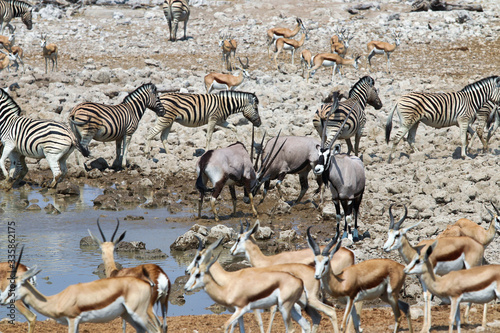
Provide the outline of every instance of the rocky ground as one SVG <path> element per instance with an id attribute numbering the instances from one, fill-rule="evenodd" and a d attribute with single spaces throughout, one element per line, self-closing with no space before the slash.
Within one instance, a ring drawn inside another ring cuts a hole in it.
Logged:
<path id="1" fill-rule="evenodd" d="M 317 136 L 311 120 L 322 99 L 337 88 L 345 92 L 365 74 L 374 77 L 384 107 L 379 112 L 367 106 L 367 121 L 360 147 L 366 170 L 367 184 L 361 209 L 360 232 L 369 231 L 371 238 L 355 244 L 344 243 L 355 251 L 358 260 L 382 257 L 400 260 L 397 253 L 386 254 L 381 251 L 388 225 L 388 207 L 391 203 L 404 204 L 409 208 L 408 224 L 424 220 L 409 236 L 412 242 L 435 236 L 449 224 L 464 216 L 486 227 L 491 218 L 483 206 L 500 205 L 496 196 L 500 183 L 498 169 L 500 149 L 498 133 L 492 138 L 488 152 L 482 152 L 480 142 L 476 139 L 466 159 L 460 159 L 460 141 L 458 128 L 436 129 L 420 125 L 415 141 L 420 153 L 409 154 L 408 144 L 401 142 L 393 164 L 387 164 L 388 151 L 384 130 L 388 113 L 401 95 L 411 91 L 444 92 L 458 90 L 475 81 L 499 73 L 500 23 L 500 4 L 492 1 L 475 1 L 484 6 L 484 12 L 411 12 L 411 2 L 380 1 L 371 9 L 352 16 L 346 10 L 359 1 L 332 2 L 324 0 L 309 2 L 271 0 L 267 1 L 207 1 L 193 7 L 188 27 L 188 39 L 173 43 L 168 41 L 168 28 L 160 5 L 150 3 L 132 9 L 130 4 L 56 8 L 49 5 L 34 13 L 34 29 L 29 31 L 16 19 L 16 42 L 25 49 L 26 73 L 3 71 L 0 83 L 4 88 L 17 81 L 20 87 L 13 96 L 27 116 L 39 119 L 53 119 L 67 123 L 70 110 L 78 103 L 88 101 L 110 104 L 120 103 L 127 94 L 145 82 L 152 82 L 162 89 L 180 89 L 194 93 L 204 93 L 203 75 L 221 69 L 219 34 L 229 33 L 239 42 L 237 56 L 249 58 L 251 79 L 242 85 L 241 90 L 255 92 L 260 102 L 259 110 L 263 125 L 256 131 L 258 141 L 266 130 L 269 137 L 277 134 Z M 157 137 L 152 144 L 152 159 L 145 158 L 145 135 L 157 117 L 149 110 L 143 118 L 129 148 L 129 169 L 119 171 L 104 168 L 115 159 L 114 143 L 93 142 L 90 146 L 92 157 L 86 165 L 97 167 L 88 172 L 74 164 L 74 157 L 70 157 L 69 183 L 47 193 L 54 193 L 74 184 L 87 184 L 106 188 L 105 195 L 95 200 L 95 204 L 105 209 L 119 209 L 124 205 L 139 205 L 145 202 L 144 191 L 154 192 L 148 207 L 167 206 L 173 211 L 188 209 L 195 214 L 198 195 L 194 187 L 196 159 L 206 140 L 206 128 L 191 129 L 175 124 L 169 136 L 167 153 Z M 303 46 L 314 53 L 329 52 L 329 40 L 336 27 L 345 27 L 354 35 L 348 57 L 358 52 L 363 55 L 359 71 L 349 67 L 344 69 L 345 76 L 332 82 L 330 69 L 320 69 L 308 84 L 302 77 L 298 54 L 292 66 L 288 54 L 279 59 L 279 72 L 267 56 L 265 38 L 266 30 L 274 26 L 293 27 L 297 16 L 301 17 L 311 36 Z M 311 176 L 311 190 L 305 195 L 305 203 L 292 207 L 279 199 L 272 189 L 265 202 L 257 208 L 261 224 L 279 232 L 294 228 L 298 235 L 293 244 L 304 245 L 304 229 L 314 224 L 320 239 L 331 237 L 333 224 L 328 204 L 322 212 L 310 200 L 315 186 Z M 369 71 L 366 59 L 366 43 L 371 40 L 391 41 L 391 28 L 402 33 L 402 45 L 392 54 L 392 72 L 387 74 L 385 58 L 375 56 L 373 73 Z M 238 140 L 250 146 L 250 124 L 239 114 L 228 119 L 238 130 L 217 129 L 212 138 L 212 147 L 223 147 Z M 240 218 L 251 218 L 249 206 L 242 204 L 240 190 L 237 216 L 232 217 L 228 190 L 223 191 L 220 215 L 223 224 L 236 228 Z M 48 33 L 48 39 L 59 46 L 58 70 L 46 74 L 40 47 L 40 33 Z M 47 162 L 27 159 L 30 171 L 21 190 L 46 182 L 52 177 Z M 283 188 L 288 201 L 298 196 L 299 185 L 297 176 L 287 176 Z M 411 304 L 418 303 L 420 288 L 413 279 L 407 283 L 406 292 Z M 495 240 L 486 251 L 485 257 L 490 262 L 498 262 L 500 244 Z M 206 206 L 200 225 L 214 226 L 213 215 Z M 218 326 L 224 320 L 217 318 Z"/>

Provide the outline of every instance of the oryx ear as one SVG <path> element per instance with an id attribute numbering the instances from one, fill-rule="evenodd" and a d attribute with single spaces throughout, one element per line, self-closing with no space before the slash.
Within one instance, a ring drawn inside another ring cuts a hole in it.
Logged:
<path id="1" fill-rule="evenodd" d="M 321 148 L 321 147 L 318 143 L 316 146 L 316 148 L 319 152 Z"/>
<path id="2" fill-rule="evenodd" d="M 340 153 L 341 151 L 341 146 L 340 144 L 336 144 L 334 147 L 333 154 L 335 155 Z"/>

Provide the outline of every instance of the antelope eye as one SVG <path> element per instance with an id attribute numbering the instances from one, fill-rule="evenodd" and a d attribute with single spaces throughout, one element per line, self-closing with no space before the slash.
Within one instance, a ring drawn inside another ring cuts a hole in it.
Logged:
<path id="1" fill-rule="evenodd" d="M 195 276 L 196 278 L 200 278 L 201 274 L 199 273 L 198 272 Z"/>

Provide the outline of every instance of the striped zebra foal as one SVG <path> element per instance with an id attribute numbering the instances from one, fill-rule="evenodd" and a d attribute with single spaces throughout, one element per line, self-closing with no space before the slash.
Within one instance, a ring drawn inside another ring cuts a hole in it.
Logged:
<path id="1" fill-rule="evenodd" d="M 402 96 L 391 111 L 387 120 L 386 127 L 386 142 L 389 143 L 392 126 L 392 118 L 394 113 L 397 109 L 401 121 L 401 125 L 395 137 L 392 141 L 390 147 L 390 154 L 388 160 L 389 164 L 392 159 L 397 145 L 403 136 L 408 133 L 407 141 L 411 148 L 412 152 L 416 151 L 414 145 L 416 133 L 420 122 L 435 128 L 441 128 L 456 125 L 460 128 L 462 145 L 461 154 L 462 158 L 466 158 L 467 138 L 467 132 L 477 115 L 478 110 L 488 101 L 496 103 L 500 102 L 498 92 L 500 88 L 500 77 L 496 76 L 492 76 L 478 81 L 468 85 L 458 92 L 440 93 L 411 93 Z"/>
<path id="2" fill-rule="evenodd" d="M 126 167 L 126 158 L 128 149 L 132 136 L 136 130 L 140 120 L 145 112 L 146 108 L 152 109 L 159 117 L 164 115 L 165 110 L 161 102 L 155 84 L 149 83 L 141 86 L 124 98 L 123 103 L 116 105 L 108 105 L 88 102 L 79 104 L 72 109 L 69 116 L 71 129 L 82 145 L 87 148 L 92 139 L 103 142 L 116 141 L 116 158 L 113 164 L 113 168 Z"/>
<path id="3" fill-rule="evenodd" d="M 158 117 L 154 126 L 148 132 L 145 152 L 149 155 L 150 151 L 150 142 L 155 136 L 161 132 L 161 140 L 167 153 L 167 138 L 173 124 L 175 122 L 188 127 L 197 127 L 208 124 L 206 150 L 209 150 L 211 138 L 215 125 L 222 126 L 226 128 L 236 129 L 234 125 L 228 123 L 226 120 L 230 115 L 241 112 L 254 126 L 258 127 L 262 124 L 258 111 L 258 106 L 259 102 L 257 96 L 252 93 L 233 91 L 221 91 L 215 94 L 194 94 L 172 93 L 165 94 L 160 97 L 162 103 L 165 108 L 165 114 Z"/>
<path id="4" fill-rule="evenodd" d="M 180 21 L 184 21 L 184 38 L 182 39 L 187 39 L 186 30 L 187 32 L 187 23 L 189 19 L 190 13 L 189 0 L 165 0 L 163 6 L 163 11 L 168 23 L 170 36 L 170 41 L 175 41 L 177 40 L 176 36 L 177 32 L 178 24 Z"/>
<path id="5" fill-rule="evenodd" d="M 32 30 L 32 13 L 33 7 L 29 3 L 18 0 L 2 0 L 0 3 L 0 34 L 3 34 L 4 27 L 9 27 L 12 34 L 15 29 L 10 23 L 11 20 L 16 17 L 21 17 L 22 21 L 26 26 L 28 30 Z"/>
<path id="6" fill-rule="evenodd" d="M 378 95 L 374 79 L 369 76 L 365 76 L 358 81 L 351 89 L 347 99 L 339 103 L 337 110 L 330 116 L 327 122 L 327 140 L 325 144 L 329 145 L 330 141 L 335 133 L 337 133 L 341 125 L 351 108 L 353 110 L 338 139 L 344 139 L 348 147 L 348 155 L 354 150 L 351 142 L 351 137 L 355 136 L 354 154 L 358 157 L 359 149 L 359 144 L 363 129 L 366 122 L 365 108 L 367 103 L 377 110 L 381 109 L 383 105 Z M 325 118 L 333 103 L 327 103 L 322 105 L 316 112 L 313 119 L 313 124 L 321 138 L 323 130 L 323 123 L 321 120 Z"/>
<path id="7" fill-rule="evenodd" d="M 53 180 L 48 187 L 55 187 L 60 180 L 65 176 L 68 170 L 66 164 L 66 160 L 73 151 L 75 147 L 85 156 L 90 155 L 87 149 L 80 145 L 69 129 L 63 124 L 50 120 L 37 120 L 20 116 L 21 109 L 7 93 L 0 89 L 0 139 L 4 147 L 2 155 L 0 159 L 0 166 L 7 182 L 11 182 L 9 188 L 22 180 L 28 171 L 25 159 L 27 157 L 39 159 L 45 157 L 53 174 Z M 5 161 L 8 156 L 11 162 L 9 173 L 5 166 Z"/>

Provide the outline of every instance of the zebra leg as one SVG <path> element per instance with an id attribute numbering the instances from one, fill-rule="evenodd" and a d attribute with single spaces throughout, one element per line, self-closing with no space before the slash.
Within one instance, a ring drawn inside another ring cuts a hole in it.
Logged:
<path id="1" fill-rule="evenodd" d="M 184 40 L 187 40 L 187 24 L 189 16 L 187 16 L 184 21 Z"/>
<path id="2" fill-rule="evenodd" d="M 49 186 L 49 188 L 54 188 L 57 184 L 62 174 L 59 163 L 61 156 L 60 154 L 47 154 L 46 152 L 46 158 L 50 168 L 53 174 L 53 179 Z"/>
<path id="3" fill-rule="evenodd" d="M 357 151 L 353 149 L 353 146 L 351 141 L 350 138 L 347 138 L 345 139 L 348 149 L 347 155 L 350 155 L 351 153 L 351 152 L 355 151 L 355 155 L 357 156 Z"/>
<path id="4" fill-rule="evenodd" d="M 410 146 L 412 152 L 418 152 L 418 148 L 417 150 L 414 145 L 415 141 L 416 134 L 419 124 L 418 122 L 411 127 L 408 133 L 408 136 L 407 141 Z"/>
<path id="5" fill-rule="evenodd" d="M 112 165 L 113 170 L 114 169 L 116 169 L 120 168 L 122 159 L 123 159 L 122 152 L 122 143 L 125 139 L 125 135 L 123 138 L 120 138 L 115 141 L 116 153 L 116 157 Z"/>
<path id="6" fill-rule="evenodd" d="M 9 173 L 6 168 L 5 165 L 5 161 L 8 156 L 13 152 L 14 148 L 14 147 L 9 144 L 4 144 L 2 155 L 0 159 L 0 166 L 2 170 L 3 174 L 7 181 L 11 180 L 10 179 Z M 12 166 L 13 161 L 10 157 L 11 165 Z"/>
<path id="7" fill-rule="evenodd" d="M 466 158 L 467 150 L 467 132 L 469 125 L 469 119 L 458 119 L 458 124 L 460 129 L 461 135 L 462 148 L 461 152 L 461 156 L 464 160 Z"/>
<path id="8" fill-rule="evenodd" d="M 214 130 L 214 128 L 217 122 L 215 119 L 209 119 L 208 125 L 207 128 L 207 136 L 206 151 L 208 151 L 209 150 L 211 138 Z"/>
<path id="9" fill-rule="evenodd" d="M 354 152 L 355 156 L 359 156 L 359 145 L 362 134 L 362 129 L 361 129 L 357 131 L 355 135 L 355 139 Z"/>
<path id="10" fill-rule="evenodd" d="M 122 167 L 124 170 L 127 166 L 127 159 L 128 147 L 130 143 L 132 135 L 126 135 L 123 140 L 122 159 Z"/>
<path id="11" fill-rule="evenodd" d="M 18 185 L 25 176 L 27 174 L 28 170 L 27 166 L 25 162 L 25 156 L 19 154 L 15 154 L 16 156 L 13 163 L 14 167 L 13 169 L 11 164 L 11 172 L 13 172 L 14 173 L 10 176 L 13 182 L 13 186 Z"/>

